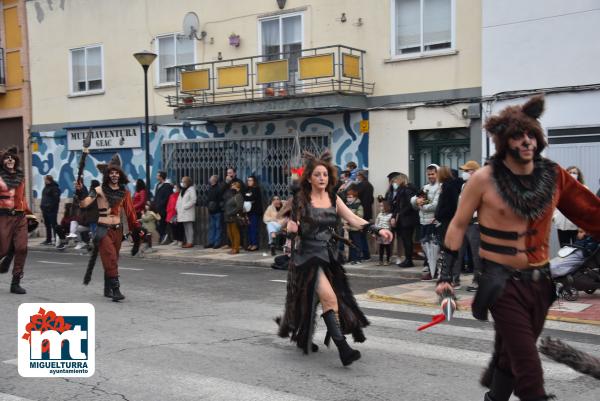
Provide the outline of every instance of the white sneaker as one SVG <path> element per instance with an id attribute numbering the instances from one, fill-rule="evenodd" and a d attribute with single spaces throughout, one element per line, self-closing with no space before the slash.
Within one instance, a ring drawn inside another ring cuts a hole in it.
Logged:
<path id="1" fill-rule="evenodd" d="M 74 249 L 78 250 L 82 249 L 86 247 L 86 244 L 82 242 L 81 242 L 77 244 Z"/>
<path id="2" fill-rule="evenodd" d="M 69 233 L 66 237 L 66 238 L 73 239 L 77 238 L 77 235 L 73 233 Z"/>

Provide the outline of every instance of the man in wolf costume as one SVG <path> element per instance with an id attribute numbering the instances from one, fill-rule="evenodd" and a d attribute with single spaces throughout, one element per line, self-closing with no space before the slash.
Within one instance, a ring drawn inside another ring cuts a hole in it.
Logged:
<path id="1" fill-rule="evenodd" d="M 19 165 L 18 149 L 14 147 L 0 152 L 0 268 L 0 273 L 7 273 L 14 256 L 14 263 L 10 293 L 25 294 L 26 290 L 19 285 L 23 275 L 23 270 L 27 254 L 28 234 L 28 227 L 32 224 L 36 225 L 37 221 L 28 206 L 25 197 L 25 176 Z"/>
<path id="2" fill-rule="evenodd" d="M 125 215 L 130 231 L 138 233 L 141 231 L 141 225 L 137 220 L 130 193 L 126 187 L 128 180 L 122 169 L 118 155 L 114 155 L 110 162 L 103 169 L 103 180 L 101 186 L 91 189 L 87 197 L 82 194 L 83 186 L 80 182 L 76 183 L 76 197 L 81 200 L 80 207 L 85 208 L 90 207 L 96 200 L 99 214 L 94 241 L 103 264 L 105 275 L 105 296 L 110 297 L 116 302 L 126 298 L 120 291 L 118 268 L 119 253 L 123 237 L 123 225 L 121 221 L 121 212 Z"/>
<path id="3" fill-rule="evenodd" d="M 490 389 L 485 396 L 485 401 L 508 401 L 513 392 L 523 401 L 538 401 L 552 398 L 545 392 L 542 367 L 536 346 L 536 342 L 543 328 L 548 309 L 556 298 L 555 291 L 549 269 L 549 237 L 553 212 L 557 208 L 572 221 L 600 240 L 600 199 L 555 163 L 540 155 L 547 144 L 539 120 L 544 108 L 544 96 L 535 96 L 521 106 L 510 106 L 486 122 L 485 127 L 495 144 L 496 152 L 491 158 L 488 165 L 477 171 L 466 184 L 456 214 L 449 227 L 444 242 L 444 247 L 438 262 L 441 272 L 436 290 L 438 294 L 453 292 L 451 285 L 452 276 L 451 272 L 467 228 L 474 211 L 478 212 L 481 240 L 480 251 L 483 271 L 472 307 L 473 316 L 486 321 L 488 309 L 493 316 L 496 331 L 494 353 L 488 369 L 484 374 L 481 383 Z"/>

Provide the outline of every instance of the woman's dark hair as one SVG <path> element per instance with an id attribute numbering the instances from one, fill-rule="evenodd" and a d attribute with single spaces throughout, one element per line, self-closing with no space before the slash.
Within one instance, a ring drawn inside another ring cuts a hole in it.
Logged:
<path id="1" fill-rule="evenodd" d="M 247 181 L 248 180 L 252 179 L 254 183 L 254 187 L 258 187 L 258 181 L 256 177 L 257 176 L 251 175 L 247 177 Z"/>
<path id="2" fill-rule="evenodd" d="M 452 171 L 450 168 L 451 167 L 443 166 L 438 169 L 438 182 L 443 183 L 449 181 L 453 178 Z"/>
<path id="3" fill-rule="evenodd" d="M 139 179 L 137 179 L 135 185 L 135 191 L 137 192 L 142 191 L 146 189 L 146 186 L 143 180 Z"/>
<path id="4" fill-rule="evenodd" d="M 311 154 L 305 153 L 304 157 L 305 161 L 305 167 L 299 183 L 300 187 L 297 196 L 294 196 L 294 203 L 296 203 L 295 212 L 293 218 L 297 220 L 302 216 L 304 216 L 307 205 L 309 205 L 311 201 L 312 186 L 309 180 L 317 166 L 322 166 L 326 168 L 328 175 L 328 182 L 325 190 L 329 195 L 333 206 L 335 206 L 336 196 L 334 192 L 334 188 L 337 183 L 337 169 L 331 164 L 331 154 L 327 151 L 326 151 L 318 158 Z"/>

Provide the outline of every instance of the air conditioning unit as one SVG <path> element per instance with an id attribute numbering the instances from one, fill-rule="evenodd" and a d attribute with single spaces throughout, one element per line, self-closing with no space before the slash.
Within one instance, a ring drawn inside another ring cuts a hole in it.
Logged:
<path id="1" fill-rule="evenodd" d="M 477 119 L 481 118 L 481 107 L 480 103 L 475 103 L 467 105 L 467 108 L 462 109 L 462 114 L 463 118 L 467 119 Z"/>

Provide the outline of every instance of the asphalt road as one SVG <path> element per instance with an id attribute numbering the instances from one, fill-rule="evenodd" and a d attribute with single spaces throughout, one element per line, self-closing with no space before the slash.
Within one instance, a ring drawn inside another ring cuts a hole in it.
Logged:
<path id="1" fill-rule="evenodd" d="M 99 263 L 92 283 L 86 287 L 81 284 L 86 258 L 77 255 L 48 252 L 31 252 L 28 258 L 23 286 L 29 291 L 24 297 L 8 293 L 9 275 L 0 276 L 0 314 L 3 318 L 0 328 L 0 401 L 37 400 L 342 400 L 482 400 L 484 391 L 477 382 L 492 349 L 493 333 L 491 324 L 462 318 L 422 333 L 416 333 L 416 327 L 431 318 L 432 310 L 362 300 L 361 304 L 372 323 L 366 330 L 367 343 L 356 345 L 364 357 L 349 367 L 342 367 L 335 349 L 322 346 L 317 354 L 304 355 L 285 339 L 277 337 L 273 318 L 282 312 L 287 272 L 255 267 L 176 263 L 130 258 L 122 258 L 121 279 L 125 302 L 114 303 L 102 296 L 102 270 Z M 96 374 L 90 378 L 21 378 L 17 370 L 17 308 L 22 302 L 88 302 L 94 305 L 96 313 Z M 563 366 L 544 360 L 548 391 L 556 394 L 559 400 L 598 401 L 600 392 L 600 381 L 583 376 Z M 590 353 L 600 354 L 600 331 L 598 327 L 550 322 L 545 333 L 561 338 Z M 349 278 L 357 296 L 369 289 L 402 283 L 403 280 L 386 277 L 371 277 L 367 274 Z M 315 339 L 320 345 L 325 333 L 324 324 L 319 321 Z"/>

